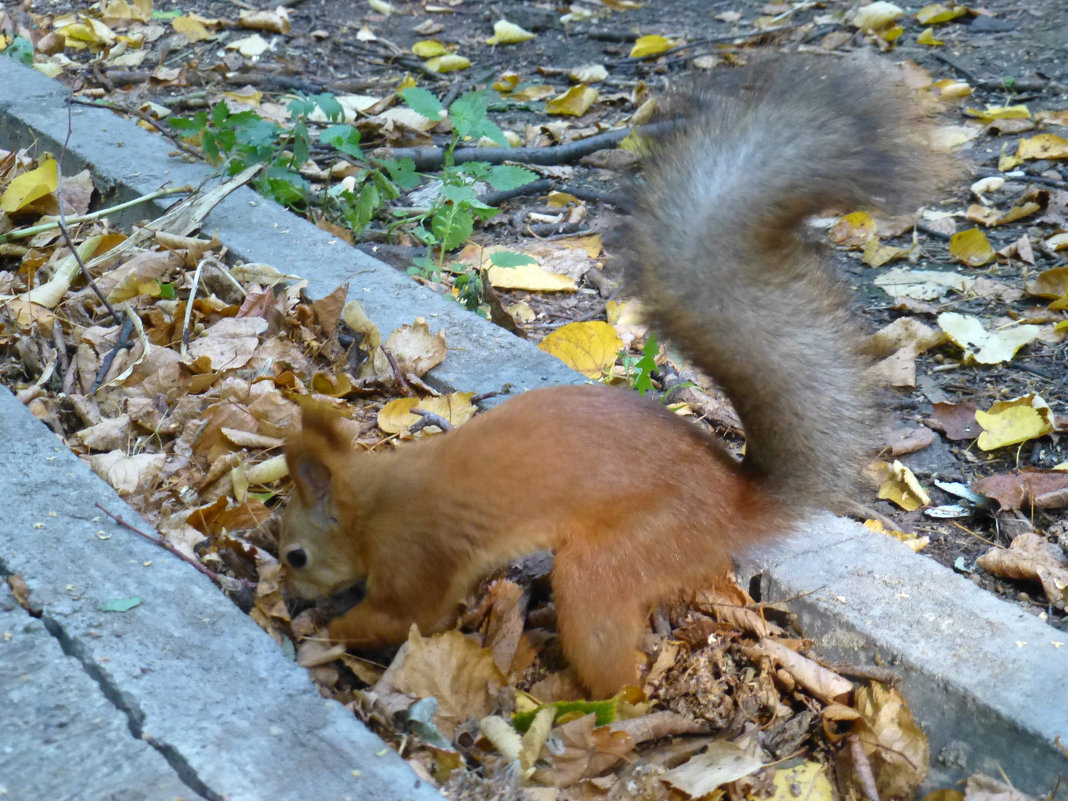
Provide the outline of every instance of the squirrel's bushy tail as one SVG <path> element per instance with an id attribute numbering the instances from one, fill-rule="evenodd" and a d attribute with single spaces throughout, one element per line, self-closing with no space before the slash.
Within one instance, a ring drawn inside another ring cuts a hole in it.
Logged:
<path id="1" fill-rule="evenodd" d="M 852 298 L 825 250 L 805 233 L 805 219 L 831 208 L 877 207 L 892 212 L 917 208 L 950 172 L 950 158 L 933 152 L 924 137 L 930 115 L 887 68 L 868 60 L 789 56 L 731 73 L 724 80 L 679 92 L 669 112 L 677 122 L 656 146 L 634 202 L 628 272 L 631 288 L 646 306 L 651 323 L 725 390 L 737 409 L 748 439 L 743 468 L 779 502 L 819 507 L 833 503 L 855 483 L 866 448 L 872 444 L 873 404 L 867 382 L 858 321 L 851 314 Z"/>

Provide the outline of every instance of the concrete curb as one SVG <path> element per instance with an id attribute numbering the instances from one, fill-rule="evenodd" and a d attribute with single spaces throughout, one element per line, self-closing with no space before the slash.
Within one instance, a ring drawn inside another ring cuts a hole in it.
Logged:
<path id="1" fill-rule="evenodd" d="M 84 666 L 127 717 L 139 710 L 171 765 L 191 765 L 194 790 L 209 797 L 297 799 L 312 786 L 322 798 L 435 798 L 394 755 L 375 756 L 382 744 L 335 704 L 325 703 L 262 631 L 223 601 L 201 577 L 129 534 L 93 520 L 95 499 L 129 518 L 129 510 L 4 392 L 0 392 L 0 471 L 21 477 L 8 493 L 17 514 L 0 524 L 0 572 L 23 574 L 51 632 Z M 932 739 L 931 787 L 947 785 L 979 769 L 996 776 L 999 765 L 1020 790 L 1043 793 L 1068 767 L 1053 738 L 1068 738 L 1067 649 L 1056 646 L 1059 633 L 889 539 L 874 537 L 850 522 L 820 517 L 808 530 L 760 562 L 766 599 L 790 598 L 804 629 L 830 657 L 870 663 L 875 657 L 901 669 L 913 713 Z M 238 190 L 204 224 L 243 259 L 268 262 L 287 272 L 311 271 L 309 293 L 321 297 L 348 278 L 371 318 L 386 331 L 421 314 L 445 329 L 452 351 L 433 377 L 439 385 L 485 392 L 510 384 L 522 389 L 576 381 L 576 375 L 532 346 L 503 332 L 246 190 Z M 108 201 L 126 199 L 170 183 L 198 183 L 205 169 L 169 158 L 166 142 L 103 110 L 76 108 L 67 173 L 91 163 L 95 177 L 110 187 Z M 57 151 L 68 126 L 62 87 L 0 57 L 0 79 L 19 89 L 0 100 L 0 146 L 39 145 Z M 30 733 L 0 730 L 0 787 L 3 782 L 5 752 L 25 757 L 36 748 Z M 148 600 L 125 616 L 99 613 L 99 601 L 134 594 Z M 189 674 L 196 692 L 172 690 Z M 356 768 L 362 776 L 348 784 L 342 775 Z M 311 776 L 337 779 L 335 791 Z M 97 538 L 99 528 L 114 534 L 108 541 Z"/>

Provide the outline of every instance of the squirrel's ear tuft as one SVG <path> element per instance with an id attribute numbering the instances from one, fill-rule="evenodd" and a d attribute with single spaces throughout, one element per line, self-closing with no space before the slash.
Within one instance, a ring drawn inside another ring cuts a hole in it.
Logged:
<path id="1" fill-rule="evenodd" d="M 298 498 L 303 505 L 311 506 L 324 498 L 330 491 L 332 476 L 331 470 L 317 452 L 316 447 L 319 443 L 301 438 L 287 443 L 285 450 L 286 459 Z"/>
<path id="2" fill-rule="evenodd" d="M 304 505 L 309 506 L 324 498 L 330 490 L 333 472 L 330 466 L 333 457 L 346 450 L 346 445 L 336 423 L 338 419 L 337 413 L 327 405 L 314 402 L 305 402 L 302 409 L 302 430 L 288 438 L 283 449 L 287 465 L 299 499 Z"/>

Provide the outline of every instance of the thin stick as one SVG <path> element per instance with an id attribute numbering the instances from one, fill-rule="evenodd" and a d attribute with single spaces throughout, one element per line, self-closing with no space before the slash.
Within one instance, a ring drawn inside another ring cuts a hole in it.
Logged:
<path id="1" fill-rule="evenodd" d="M 120 204 L 89 213 L 71 216 L 65 219 L 68 224 L 75 224 L 100 218 L 159 198 L 177 194 L 188 194 L 194 191 L 195 187 L 188 185 L 177 187 L 165 187 L 150 193 Z M 55 229 L 60 227 L 58 221 L 52 221 L 10 231 L 0 235 L 0 244 L 17 239 L 32 237 L 39 233 Z"/>
<path id="2" fill-rule="evenodd" d="M 161 537 L 157 537 L 142 531 L 128 522 L 121 516 L 114 514 L 99 503 L 94 503 L 96 507 L 119 525 L 141 536 L 185 562 L 191 565 L 199 572 L 206 576 L 218 585 L 235 581 L 247 587 L 254 587 L 254 583 L 247 580 L 222 576 L 196 560 L 189 557 L 182 553 Z"/>
<path id="3" fill-rule="evenodd" d="M 85 279 L 111 315 L 116 325 L 122 325 L 123 319 L 110 304 L 97 285 L 89 272 L 74 243 L 67 228 L 63 206 L 62 189 L 63 162 L 72 132 L 72 93 L 68 93 L 66 100 L 68 125 L 66 135 L 57 160 L 57 188 L 56 193 L 58 212 L 57 223 L 65 241 L 78 264 Z"/>

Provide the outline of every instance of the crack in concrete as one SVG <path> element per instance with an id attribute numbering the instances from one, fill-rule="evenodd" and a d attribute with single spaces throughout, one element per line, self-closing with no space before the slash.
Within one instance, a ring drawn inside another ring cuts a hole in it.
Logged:
<path id="1" fill-rule="evenodd" d="M 147 744 L 161 754 L 174 771 L 177 777 L 194 792 L 208 801 L 225 801 L 224 797 L 210 788 L 199 776 L 194 768 L 178 750 L 167 743 L 158 741 L 145 734 L 143 727 L 144 713 L 84 651 L 78 643 L 72 639 L 58 622 L 45 614 L 40 617 L 46 629 L 57 641 L 64 653 L 78 661 L 86 673 L 100 688 L 105 698 L 126 717 L 128 727 L 133 737 Z"/>

